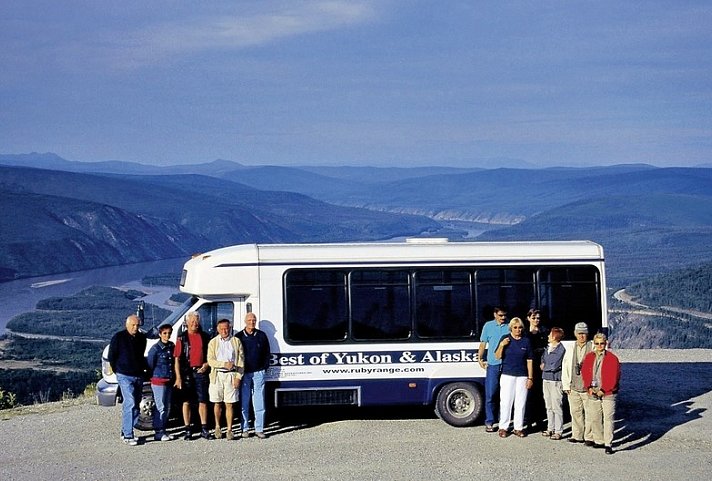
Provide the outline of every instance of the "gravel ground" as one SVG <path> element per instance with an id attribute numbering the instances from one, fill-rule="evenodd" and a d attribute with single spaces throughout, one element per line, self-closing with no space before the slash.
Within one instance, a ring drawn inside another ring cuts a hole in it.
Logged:
<path id="1" fill-rule="evenodd" d="M 120 407 L 106 408 L 87 403 L 53 404 L 6 414 L 0 422 L 0 480 L 97 480 L 101 479 L 168 480 L 248 479 L 253 480 L 332 479 L 337 480 L 360 479 L 445 479 L 452 478 L 500 480 L 515 479 L 547 479 L 585 480 L 597 478 L 636 480 L 662 479 L 669 480 L 707 479 L 712 468 L 712 350 L 627 350 L 618 352 L 624 363 L 622 390 L 620 394 L 614 455 L 608 456 L 601 451 L 562 441 L 551 441 L 535 433 L 524 439 L 510 437 L 504 440 L 485 432 L 481 424 L 472 428 L 452 428 L 422 409 L 381 409 L 332 414 L 323 411 L 270 422 L 267 439 L 173 441 L 164 443 L 149 441 L 136 447 L 125 446 L 119 439 Z"/>

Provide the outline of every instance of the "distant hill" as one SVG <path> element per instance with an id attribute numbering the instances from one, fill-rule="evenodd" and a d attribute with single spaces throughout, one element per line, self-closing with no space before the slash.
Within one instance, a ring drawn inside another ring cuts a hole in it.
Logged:
<path id="1" fill-rule="evenodd" d="M 5 215 L 0 222 L 0 281 L 52 273 L 81 270 L 110 265 L 117 265 L 166 258 L 187 256 L 205 246 L 205 240 L 183 226 L 134 213 L 108 205 L 48 195 L 0 191 L 0 209 L 6 213 L 12 212 L 12 216 Z"/>
<path id="2" fill-rule="evenodd" d="M 712 259 L 712 245 L 709 241 L 712 231 L 712 197 L 675 194 L 653 194 L 628 196 L 620 195 L 591 200 L 584 200 L 561 206 L 533 216 L 517 225 L 484 233 L 478 238 L 484 240 L 503 240 L 586 239 L 595 241 L 604 246 L 607 263 L 609 286 L 613 288 L 624 287 L 630 283 L 664 272 L 685 267 L 705 259 Z"/>
<path id="3" fill-rule="evenodd" d="M 424 217 L 391 214 L 331 205 L 296 193 L 263 191 L 230 181 L 195 175 L 153 176 L 98 175 L 15 167 L 0 167 L 0 201 L 4 211 L 14 213 L 0 218 L 0 269 L 1 280 L 140 261 L 168 258 L 238 243 L 265 242 L 313 242 L 380 239 L 415 234 L 440 228 L 438 223 Z"/>
<path id="4" fill-rule="evenodd" d="M 322 176 L 351 181 L 363 184 L 383 183 L 415 178 L 425 177 L 435 175 L 460 174 L 484 170 L 484 167 L 468 168 L 438 167 L 440 166 L 418 167 L 385 167 L 357 166 L 300 166 L 299 169 L 318 174 Z"/>
<path id="5" fill-rule="evenodd" d="M 334 192 L 320 196 L 321 200 L 346 205 L 374 208 L 388 211 L 424 214 L 438 219 L 443 218 L 499 223 L 516 223 L 532 215 L 579 200 L 603 198 L 613 195 L 632 195 L 652 193 L 668 193 L 712 195 L 712 169 L 662 169 L 641 165 L 578 169 L 561 168 L 536 170 L 512 169 L 498 169 L 465 173 L 434 175 L 369 186 L 356 192 Z"/>
<path id="6" fill-rule="evenodd" d="M 468 230 L 476 234 L 488 230 L 477 239 L 592 239 L 606 248 L 610 286 L 621 287 L 653 275 L 712 259 L 709 238 L 711 223 L 712 168 L 662 168 L 641 164 L 578 168 L 485 168 L 458 169 L 442 167 L 382 168 L 363 166 L 251 166 L 224 160 L 202 164 L 166 167 L 143 166 L 139 164 L 106 162 L 88 163 L 66 161 L 52 154 L 27 154 L 23 156 L 0 156 L 0 164 L 9 162 L 60 166 L 64 169 L 92 169 L 110 173 L 71 178 L 59 172 L 31 176 L 32 192 L 61 197 L 66 195 L 79 200 L 102 203 L 188 229 L 212 246 L 251 241 L 263 242 L 365 240 L 437 231 L 456 240 Z M 24 171 L 16 177 L 0 174 L 0 187 L 12 183 L 12 192 L 22 192 Z"/>

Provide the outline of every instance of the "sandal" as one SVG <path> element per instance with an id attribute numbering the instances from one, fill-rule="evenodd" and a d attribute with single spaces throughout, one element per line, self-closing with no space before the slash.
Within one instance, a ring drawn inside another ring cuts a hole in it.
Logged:
<path id="1" fill-rule="evenodd" d="M 524 431 L 520 430 L 516 430 L 512 433 L 516 436 L 522 438 L 526 437 L 526 433 Z"/>

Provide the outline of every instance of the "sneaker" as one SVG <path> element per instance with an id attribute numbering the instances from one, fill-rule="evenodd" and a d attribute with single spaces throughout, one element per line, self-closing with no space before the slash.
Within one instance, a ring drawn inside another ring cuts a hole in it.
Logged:
<path id="1" fill-rule="evenodd" d="M 128 445 L 131 446 L 135 446 L 138 444 L 138 440 L 134 437 L 130 437 L 132 438 L 123 438 L 123 442 Z"/>
<path id="2" fill-rule="evenodd" d="M 184 440 L 188 441 L 192 440 L 192 434 L 190 430 L 188 429 L 186 430 L 185 430 L 183 438 Z"/>
<path id="3" fill-rule="evenodd" d="M 268 437 L 262 432 L 256 432 L 255 434 L 257 438 L 261 439 L 265 439 Z"/>
<path id="4" fill-rule="evenodd" d="M 201 432 L 200 436 L 204 439 L 208 440 L 212 439 L 212 437 L 210 433 L 207 429 L 202 429 Z"/>
<path id="5" fill-rule="evenodd" d="M 223 434 L 220 428 L 218 427 L 217 426 L 214 432 L 215 433 L 214 435 L 216 439 L 221 439 L 223 436 Z"/>
<path id="6" fill-rule="evenodd" d="M 173 439 L 170 435 L 166 434 L 163 434 L 160 439 L 161 442 L 171 441 Z"/>
<path id="7" fill-rule="evenodd" d="M 249 432 L 244 430 L 243 430 L 241 435 L 243 439 L 244 438 L 248 438 L 249 436 Z"/>
<path id="8" fill-rule="evenodd" d="M 559 433 L 553 433 L 549 438 L 549 439 L 554 440 L 558 440 L 562 439 L 562 435 Z"/>
<path id="9" fill-rule="evenodd" d="M 232 430 L 228 430 L 226 433 L 226 439 L 229 440 L 233 440 L 234 438 L 234 436 Z"/>

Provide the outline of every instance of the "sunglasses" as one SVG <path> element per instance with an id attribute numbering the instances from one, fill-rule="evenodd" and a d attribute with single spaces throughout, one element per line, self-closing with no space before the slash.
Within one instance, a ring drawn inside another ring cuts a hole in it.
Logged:
<path id="1" fill-rule="evenodd" d="M 594 345 L 604 345 L 607 343 L 605 342 L 595 342 Z"/>

